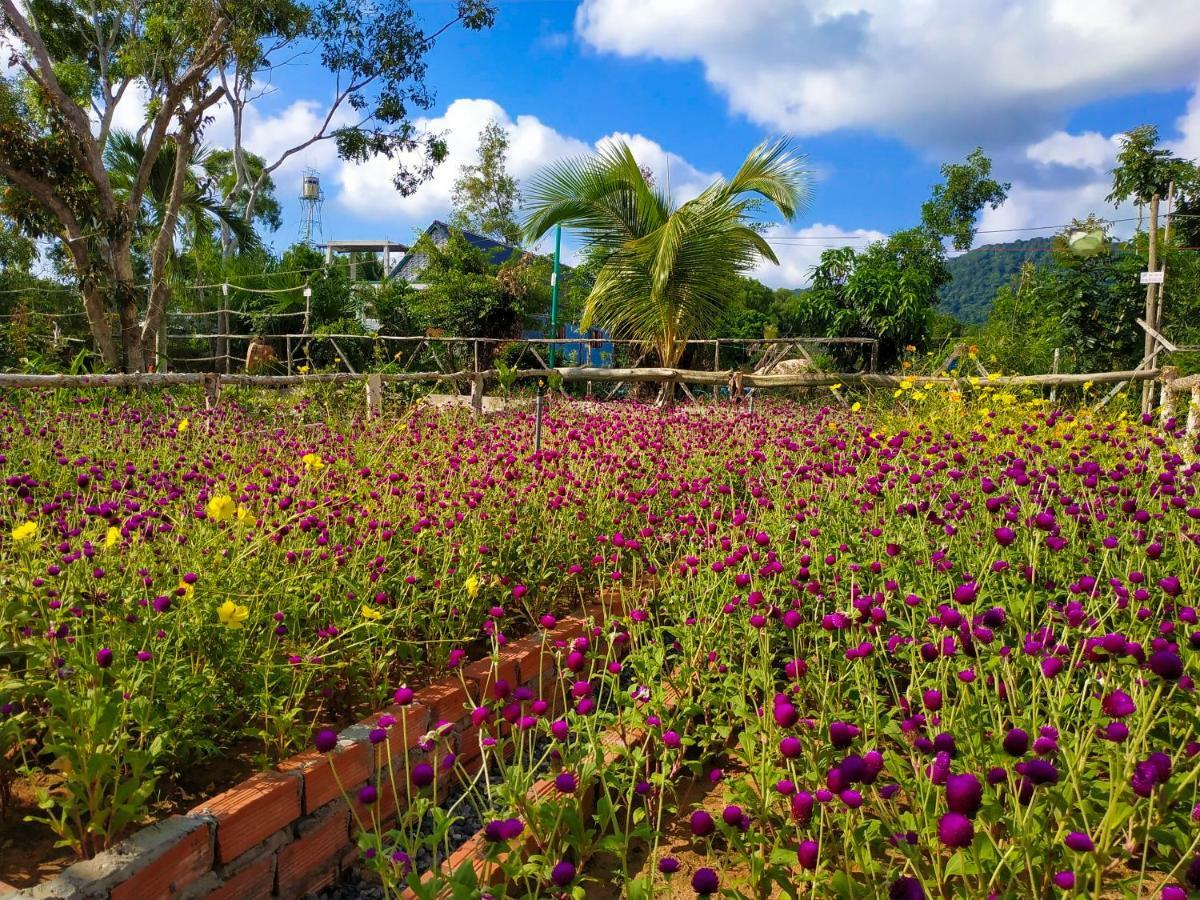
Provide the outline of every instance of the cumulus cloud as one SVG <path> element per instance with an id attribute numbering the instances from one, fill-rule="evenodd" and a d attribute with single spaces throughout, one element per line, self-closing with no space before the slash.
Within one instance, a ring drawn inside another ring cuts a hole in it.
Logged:
<path id="1" fill-rule="evenodd" d="M 1149 10 L 1137 0 L 971 0 L 926 0 L 920 4 L 880 0 L 744 0 L 583 0 L 575 18 L 577 35 L 596 49 L 624 56 L 700 62 L 711 85 L 726 95 L 732 109 L 763 125 L 802 136 L 856 127 L 903 138 L 916 146 L 942 153 L 946 147 L 1030 143 L 1062 124 L 1068 109 L 1114 94 L 1175 87 L 1195 77 L 1195 47 L 1200 36 L 1195 0 L 1164 0 Z"/>
<path id="2" fill-rule="evenodd" d="M 778 225 L 765 236 L 779 259 L 779 266 L 764 260 L 751 275 L 769 286 L 795 288 L 807 286 L 810 281 L 810 271 L 817 263 L 822 252 L 832 247 L 849 246 L 859 250 L 872 241 L 883 239 L 886 235 L 879 231 L 867 229 L 847 229 L 831 224 L 816 223 L 805 227 Z"/>
<path id="3" fill-rule="evenodd" d="M 419 119 L 415 124 L 423 131 L 444 134 L 448 145 L 448 156 L 437 168 L 432 178 L 407 198 L 392 189 L 391 178 L 396 162 L 381 158 L 358 164 L 342 164 L 335 175 L 339 191 L 336 202 L 363 219 L 406 223 L 411 227 L 423 227 L 432 219 L 449 215 L 453 186 L 462 165 L 475 162 L 478 134 L 489 120 L 496 119 L 509 136 L 508 169 L 520 182 L 528 178 L 545 165 L 564 158 L 586 155 L 614 139 L 627 142 L 640 163 L 650 169 L 659 185 L 670 184 L 673 195 L 680 201 L 693 197 L 717 175 L 704 172 L 651 139 L 639 134 L 611 133 L 592 143 L 559 132 L 532 115 L 512 116 L 492 99 L 456 99 L 441 116 Z"/>

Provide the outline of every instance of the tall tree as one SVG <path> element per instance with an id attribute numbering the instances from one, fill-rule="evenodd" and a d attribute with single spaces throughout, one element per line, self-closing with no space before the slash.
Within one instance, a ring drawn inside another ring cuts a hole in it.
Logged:
<path id="1" fill-rule="evenodd" d="M 319 0 L 307 6 L 298 1 L 290 2 L 276 32 L 266 34 L 220 68 L 219 77 L 232 111 L 235 180 L 225 200 L 240 203 L 247 222 L 256 217 L 259 199 L 270 178 L 289 158 L 316 144 L 333 141 L 341 158 L 361 162 L 378 155 L 397 160 L 392 186 L 403 194 L 411 194 L 446 156 L 445 141 L 439 134 L 421 132 L 411 120 L 410 111 L 430 108 L 434 96 L 425 83 L 427 54 L 439 36 L 458 24 L 475 31 L 491 26 L 495 18 L 495 0 L 454 0 L 454 15 L 432 31 L 426 31 L 413 11 L 413 0 L 383 0 L 365 5 L 351 0 Z M 245 145 L 245 118 L 250 106 L 264 95 L 276 69 L 291 63 L 301 42 L 316 46 L 322 65 L 335 76 L 334 91 L 313 132 L 255 168 Z M 415 164 L 401 161 L 415 157 Z"/>
<path id="2" fill-rule="evenodd" d="M 983 152 L 982 148 L 977 148 L 966 157 L 965 162 L 942 164 L 941 171 L 944 180 L 933 187 L 931 198 L 923 204 L 921 211 L 922 226 L 931 233 L 951 240 L 955 249 L 969 250 L 975 236 L 977 216 L 985 205 L 995 210 L 1004 202 L 1011 184 L 998 182 L 991 177 L 992 162 Z"/>
<path id="3" fill-rule="evenodd" d="M 515 211 L 520 206 L 521 196 L 516 179 L 506 169 L 509 138 L 505 131 L 495 119 L 488 122 L 480 133 L 476 163 L 463 165 L 453 188 L 452 202 L 453 206 L 452 222 L 456 227 L 495 237 L 511 244 L 516 244 L 520 238 L 520 228 L 514 218 Z"/>
<path id="4" fill-rule="evenodd" d="M 533 241 L 558 224 L 579 229 L 587 243 L 603 255 L 594 285 L 585 302 L 581 327 L 586 329 L 594 322 L 609 329 L 615 336 L 633 338 L 655 349 L 663 366 L 676 366 L 689 338 L 716 325 L 727 303 L 726 288 L 733 277 L 748 271 L 760 260 L 779 261 L 765 238 L 752 227 L 756 199 L 772 204 L 787 221 L 808 201 L 808 170 L 786 141 L 761 144 L 750 153 L 732 179 L 718 179 L 695 198 L 675 207 L 668 195 L 649 184 L 628 145 L 618 141 L 608 145 L 596 156 L 564 161 L 542 171 L 530 184 L 531 212 L 525 224 L 525 235 Z"/>
<path id="5" fill-rule="evenodd" d="M 432 102 L 424 84 L 424 57 L 437 33 L 425 35 L 406 0 L 390 0 L 365 8 L 343 0 L 329 0 L 313 6 L 298 0 L 106 0 L 100 4 L 78 0 L 0 0 L 0 34 L 20 75 L 0 80 L 0 180 L 5 185 L 0 208 L 32 236 L 60 239 L 72 258 L 96 347 L 108 367 L 141 371 L 152 351 L 166 311 L 165 271 L 152 266 L 148 293 L 135 285 L 133 247 L 155 161 L 168 144 L 176 149 L 158 237 L 165 243 L 174 235 L 188 185 L 188 163 L 216 104 L 226 97 L 234 108 L 236 178 L 226 199 L 244 197 L 243 219 L 253 222 L 257 197 L 276 167 L 295 152 L 320 140 L 335 140 L 343 158 L 359 160 L 414 149 L 423 139 L 408 118 L 409 106 Z M 242 146 L 242 122 L 247 105 L 262 92 L 258 74 L 289 61 L 315 42 L 323 65 L 336 74 L 336 93 L 322 127 L 312 136 L 255 173 Z M 138 135 L 145 152 L 127 188 L 118 192 L 103 164 L 117 104 L 140 91 L 152 98 Z M 411 190 L 445 152 L 439 138 L 428 137 L 426 163 L 397 175 L 398 186 Z M 487 0 L 459 0 L 457 21 L 478 28 L 490 23 L 493 12 Z M 114 309 L 120 328 L 116 332 L 108 315 Z"/>

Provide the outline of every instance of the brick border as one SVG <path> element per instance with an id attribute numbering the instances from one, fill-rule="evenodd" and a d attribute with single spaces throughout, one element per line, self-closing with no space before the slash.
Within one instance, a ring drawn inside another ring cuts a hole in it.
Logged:
<path id="1" fill-rule="evenodd" d="M 328 755 L 311 750 L 299 753 L 221 793 L 183 815 L 175 815 L 147 827 L 90 860 L 75 863 L 50 880 L 31 888 L 12 891 L 0 881 L 0 897 L 24 900 L 202 900 L 252 900 L 269 896 L 296 897 L 332 884 L 357 862 L 355 824 L 338 783 L 351 794 L 392 759 L 403 758 L 434 725 L 444 728 L 460 761 L 469 771 L 480 764 L 479 727 L 471 722 L 470 711 L 498 678 L 539 691 L 555 662 L 543 649 L 543 635 L 549 645 L 583 636 L 592 625 L 625 611 L 624 597 L 635 588 L 605 588 L 599 602 L 584 607 L 584 615 L 561 619 L 552 631 L 539 631 L 505 645 L 494 660 L 491 655 L 467 664 L 459 675 L 448 676 L 417 691 L 412 705 L 385 709 L 342 731 L 335 751 Z M 368 734 L 383 713 L 397 717 L 386 743 L 371 745 Z M 378 813 L 385 821 L 396 813 L 391 788 L 379 791 Z M 451 858 L 466 859 L 463 848 L 475 847 L 475 836 Z"/>

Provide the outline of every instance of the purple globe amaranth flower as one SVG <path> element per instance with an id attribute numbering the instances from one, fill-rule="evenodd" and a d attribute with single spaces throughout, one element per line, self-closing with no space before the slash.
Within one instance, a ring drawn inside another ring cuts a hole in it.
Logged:
<path id="1" fill-rule="evenodd" d="M 1057 784 L 1059 779 L 1059 772 L 1052 762 L 1040 759 L 1035 759 L 1019 763 L 1017 767 L 1019 772 L 1027 778 L 1033 785 L 1052 784 Z"/>
<path id="2" fill-rule="evenodd" d="M 737 826 L 742 822 L 743 814 L 741 808 L 735 805 L 727 805 L 722 812 L 722 819 L 726 825 L 732 826 Z"/>
<path id="3" fill-rule="evenodd" d="M 421 762 L 413 766 L 411 772 L 411 779 L 413 784 L 419 788 L 425 787 L 433 783 L 435 776 L 435 772 L 433 766 L 428 763 Z"/>
<path id="4" fill-rule="evenodd" d="M 940 818 L 938 828 L 939 838 L 943 845 L 952 849 L 970 847 L 974 837 L 974 830 L 972 822 L 967 816 L 957 812 L 948 812 Z"/>
<path id="5" fill-rule="evenodd" d="M 1120 743 L 1126 740 L 1130 733 L 1129 728 L 1123 722 L 1115 721 L 1099 728 L 1097 734 L 1104 739 L 1116 743 Z"/>
<path id="6" fill-rule="evenodd" d="M 893 881 L 889 887 L 888 896 L 889 900 L 925 900 L 926 895 L 921 884 L 916 878 L 908 876 L 902 876 Z"/>
<path id="7" fill-rule="evenodd" d="M 1130 715 L 1136 711 L 1136 705 L 1131 697 L 1123 691 L 1117 690 L 1108 694 L 1102 699 L 1101 706 L 1103 713 L 1113 718 L 1123 718 Z"/>
<path id="8" fill-rule="evenodd" d="M 715 828 L 714 820 L 710 814 L 703 810 L 696 810 L 691 814 L 689 822 L 690 829 L 692 834 L 697 837 L 704 837 L 712 834 Z"/>
<path id="9" fill-rule="evenodd" d="M 107 647 L 101 647 L 96 654 L 96 663 L 101 668 L 108 668 L 112 664 L 114 656 L 113 651 Z"/>
<path id="10" fill-rule="evenodd" d="M 394 700 L 397 705 L 404 706 L 410 705 L 413 701 L 416 693 L 410 688 L 406 686 L 402 686 L 394 692 Z"/>
<path id="11" fill-rule="evenodd" d="M 794 758 L 800 755 L 803 750 L 803 745 L 799 738 L 792 736 L 786 736 L 780 742 L 780 752 L 786 758 Z"/>
<path id="12" fill-rule="evenodd" d="M 1077 852 L 1092 852 L 1095 848 L 1094 842 L 1086 833 L 1080 832 L 1069 832 L 1064 841 L 1065 845 L 1070 849 Z"/>
<path id="13" fill-rule="evenodd" d="M 338 737 L 337 733 L 329 729 L 325 729 L 318 732 L 315 739 L 315 745 L 318 752 L 324 753 L 328 753 L 335 749 L 338 743 Z"/>
<path id="14" fill-rule="evenodd" d="M 567 772 L 562 772 L 557 775 L 554 782 L 556 789 L 561 793 L 573 793 L 577 790 L 578 784 L 577 778 L 573 773 Z"/>
<path id="15" fill-rule="evenodd" d="M 1187 891 L 1183 888 L 1177 885 L 1166 885 L 1162 888 L 1160 896 L 1161 900 L 1188 900 Z"/>
<path id="16" fill-rule="evenodd" d="M 773 707 L 773 717 L 776 724 L 781 728 L 789 728 L 796 723 L 800 715 L 792 704 L 785 702 L 776 702 Z"/>
<path id="17" fill-rule="evenodd" d="M 1010 528 L 1006 526 L 999 526 L 994 531 L 994 536 L 997 542 L 1002 546 L 1006 547 L 1012 544 L 1016 538 L 1016 533 Z"/>
<path id="18" fill-rule="evenodd" d="M 942 708 L 943 700 L 941 692 L 935 689 L 931 689 L 925 691 L 922 697 L 922 701 L 925 708 L 931 711 L 937 711 Z"/>
<path id="19" fill-rule="evenodd" d="M 816 869 L 819 859 L 819 846 L 817 842 L 810 839 L 800 841 L 797 851 L 797 855 L 798 861 L 801 867 L 810 871 Z"/>
<path id="20" fill-rule="evenodd" d="M 793 818 L 797 820 L 801 825 L 807 824 L 810 819 L 815 806 L 815 799 L 812 794 L 806 791 L 799 791 L 792 796 L 791 805 L 791 811 Z"/>
<path id="21" fill-rule="evenodd" d="M 678 871 L 680 867 L 679 861 L 672 857 L 662 857 L 658 863 L 658 869 L 662 874 L 669 875 Z"/>
<path id="22" fill-rule="evenodd" d="M 375 786 L 367 784 L 359 788 L 357 795 L 358 803 L 365 805 L 370 805 L 375 803 L 379 797 Z"/>
<path id="23" fill-rule="evenodd" d="M 691 881 L 691 885 L 694 891 L 699 895 L 707 895 L 715 893 L 719 887 L 719 879 L 716 872 L 712 868 L 703 867 L 696 870 L 693 874 Z"/>
<path id="24" fill-rule="evenodd" d="M 1174 597 L 1179 596 L 1182 592 L 1181 582 L 1177 576 L 1166 576 L 1158 581 L 1159 587 L 1168 595 Z"/>
<path id="25" fill-rule="evenodd" d="M 555 865 L 551 871 L 551 880 L 554 885 L 558 887 L 565 887 L 571 884 L 576 875 L 576 868 L 574 864 L 567 860 L 562 860 Z"/>
<path id="26" fill-rule="evenodd" d="M 1183 663 L 1181 657 L 1172 650 L 1164 649 L 1154 652 L 1150 657 L 1148 663 L 1149 667 L 1154 674 L 1167 681 L 1178 681 L 1183 674 Z"/>
<path id="27" fill-rule="evenodd" d="M 569 734 L 569 726 L 566 720 L 560 719 L 552 722 L 550 728 L 552 736 L 557 740 L 565 741 Z"/>
<path id="28" fill-rule="evenodd" d="M 951 811 L 970 817 L 974 816 L 982 804 L 982 785 L 978 777 L 973 774 L 967 774 L 949 775 L 946 782 L 947 805 Z"/>
<path id="29" fill-rule="evenodd" d="M 829 727 L 829 732 L 830 740 L 833 746 L 838 749 L 846 749 L 860 733 L 860 729 L 856 726 L 842 721 L 833 721 Z"/>
<path id="30" fill-rule="evenodd" d="M 1056 873 L 1053 877 L 1053 881 L 1056 886 L 1064 890 L 1072 890 L 1076 884 L 1076 876 L 1073 870 L 1064 870 Z"/>
<path id="31" fill-rule="evenodd" d="M 676 749 L 680 747 L 682 742 L 679 733 L 669 730 L 663 733 L 662 738 L 664 745 L 671 749 Z"/>
<path id="32" fill-rule="evenodd" d="M 1002 742 L 1003 749 L 1010 755 L 1016 757 L 1021 757 L 1028 751 L 1029 745 L 1029 736 L 1027 732 L 1019 728 L 1012 728 L 1005 736 Z"/>
<path id="33" fill-rule="evenodd" d="M 978 593 L 978 585 L 974 582 L 969 582 L 956 586 L 953 593 L 953 598 L 956 603 L 965 604 L 969 604 L 976 601 Z"/>

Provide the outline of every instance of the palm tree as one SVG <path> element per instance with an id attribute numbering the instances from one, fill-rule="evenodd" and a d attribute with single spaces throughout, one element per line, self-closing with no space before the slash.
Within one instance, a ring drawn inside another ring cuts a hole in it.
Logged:
<path id="1" fill-rule="evenodd" d="M 712 328 L 722 313 L 731 279 L 752 269 L 761 258 L 778 264 L 778 259 L 756 225 L 755 214 L 768 202 L 789 222 L 808 200 L 809 172 L 785 140 L 756 146 L 731 180 L 718 179 L 695 198 L 673 208 L 670 195 L 655 187 L 624 142 L 611 142 L 595 156 L 562 161 L 545 169 L 533 179 L 527 192 L 530 211 L 525 223 L 526 238 L 535 241 L 556 225 L 576 228 L 601 259 L 594 287 L 585 301 L 581 325 L 585 330 L 594 323 L 606 327 L 615 338 L 632 338 L 656 350 L 663 367 L 677 366 L 689 338 Z"/>

